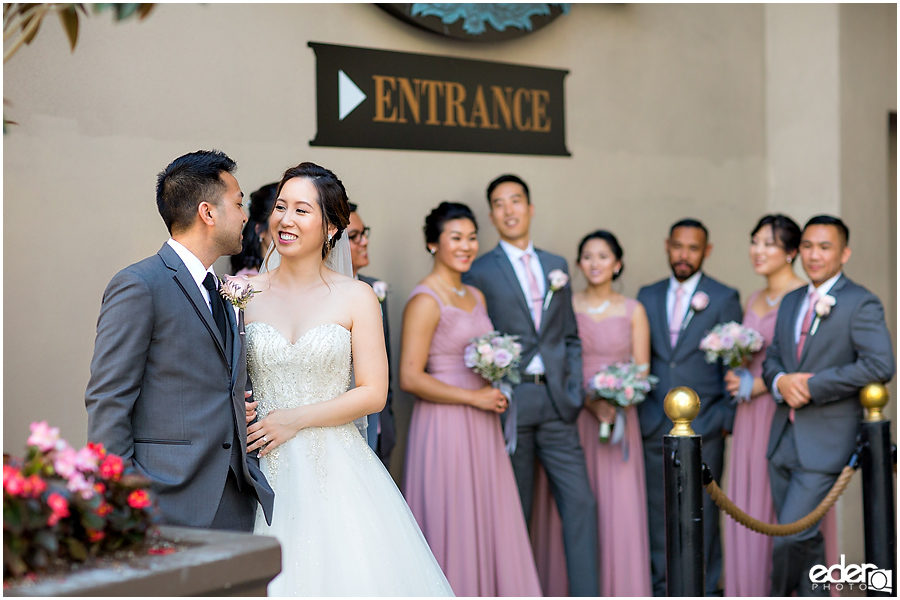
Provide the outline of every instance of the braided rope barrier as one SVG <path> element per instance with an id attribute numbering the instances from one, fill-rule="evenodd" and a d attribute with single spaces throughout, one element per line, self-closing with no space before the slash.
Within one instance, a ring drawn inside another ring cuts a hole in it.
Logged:
<path id="1" fill-rule="evenodd" d="M 786 536 L 798 533 L 810 527 L 823 518 L 825 514 L 834 504 L 844 491 L 856 470 L 855 466 L 849 465 L 844 467 L 838 478 L 826 496 L 813 511 L 804 517 L 792 523 L 784 524 L 772 524 L 761 521 L 747 514 L 733 503 L 720 488 L 715 480 L 711 480 L 704 488 L 717 505 L 737 522 L 750 530 L 769 536 Z"/>

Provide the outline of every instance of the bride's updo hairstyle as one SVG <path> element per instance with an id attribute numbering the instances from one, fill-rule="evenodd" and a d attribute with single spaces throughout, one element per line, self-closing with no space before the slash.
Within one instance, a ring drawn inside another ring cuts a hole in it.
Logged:
<path id="1" fill-rule="evenodd" d="M 477 221 L 472 211 L 467 205 L 459 203 L 453 203 L 444 201 L 425 218 L 424 230 L 426 249 L 427 251 L 429 244 L 437 244 L 446 223 L 453 220 L 462 219 L 467 219 L 471 221 L 475 227 L 476 233 L 478 229 Z"/>
<path id="2" fill-rule="evenodd" d="M 349 217 L 350 211 L 348 198 L 343 183 L 332 171 L 310 162 L 305 162 L 286 170 L 277 188 L 276 199 L 287 181 L 294 178 L 305 178 L 313 184 L 317 191 L 319 206 L 322 212 L 322 226 L 324 241 L 322 248 L 322 258 L 325 259 L 330 251 L 341 237 L 349 224 Z M 338 229 L 330 241 L 328 238 L 328 225 L 332 225 Z"/>
<path id="3" fill-rule="evenodd" d="M 616 238 L 612 233 L 606 230 L 597 230 L 584 237 L 579 244 L 576 262 L 580 262 L 584 247 L 588 241 L 595 239 L 602 240 L 606 243 L 621 266 L 619 270 L 614 272 L 612 280 L 618 279 L 624 270 L 623 251 Z"/>

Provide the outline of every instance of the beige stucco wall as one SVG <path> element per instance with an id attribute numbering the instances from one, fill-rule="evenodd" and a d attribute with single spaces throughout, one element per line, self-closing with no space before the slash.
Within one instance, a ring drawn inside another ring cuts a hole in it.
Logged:
<path id="1" fill-rule="evenodd" d="M 18 122 L 4 138 L 4 452 L 21 452 L 29 421 L 47 419 L 75 445 L 85 442 L 86 418 L 83 402 L 101 294 L 115 271 L 156 251 L 167 236 L 154 204 L 155 175 L 174 157 L 201 148 L 219 147 L 238 161 L 237 177 L 246 194 L 279 177 L 284 168 L 307 159 L 335 170 L 373 231 L 367 273 L 391 282 L 390 311 L 396 351 L 405 297 L 431 265 L 420 236 L 424 216 L 443 199 L 470 203 L 480 220 L 482 250 L 491 249 L 498 239 L 487 218 L 484 187 L 496 174 L 515 171 L 529 182 L 537 212 L 532 234 L 538 245 L 572 259 L 580 236 L 601 226 L 616 232 L 625 250 L 624 294 L 634 295 L 640 285 L 667 276 L 663 245 L 669 223 L 688 215 L 704 220 L 715 248 L 705 270 L 741 290 L 743 299 L 762 284 L 745 257 L 749 231 L 764 212 L 782 210 L 801 221 L 821 208 L 844 215 L 853 230 L 854 256 L 849 272 L 888 302 L 894 332 L 896 265 L 887 259 L 896 248 L 896 227 L 891 228 L 887 165 L 887 111 L 896 109 L 896 7 L 892 5 L 813 7 L 812 21 L 797 13 L 803 8 L 753 5 L 574 5 L 571 14 L 522 39 L 494 45 L 449 41 L 403 24 L 371 4 L 310 5 L 159 5 L 146 21 L 112 24 L 109 16 L 83 19 L 78 48 L 71 54 L 56 19 L 48 19 L 35 41 L 3 67 L 7 117 Z M 309 147 L 315 135 L 315 58 L 308 41 L 465 57 L 570 70 L 565 84 L 568 158 Z M 396 411 L 404 434 L 410 399 L 398 393 Z M 814 52 L 788 41 L 790 35 L 813 43 Z M 391 470 L 399 477 L 403 455 L 399 452 Z"/>

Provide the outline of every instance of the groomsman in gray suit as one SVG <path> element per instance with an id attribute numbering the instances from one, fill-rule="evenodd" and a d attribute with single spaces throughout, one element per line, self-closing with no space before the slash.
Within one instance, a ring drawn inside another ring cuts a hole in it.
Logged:
<path id="1" fill-rule="evenodd" d="M 842 266 L 850 258 L 848 227 L 837 217 L 822 215 L 811 218 L 804 228 L 799 253 L 810 284 L 785 296 L 778 312 L 774 338 L 763 364 L 763 377 L 777 403 L 767 451 L 772 493 L 779 523 L 791 523 L 811 512 L 828 493 L 852 452 L 863 411 L 859 401 L 859 389 L 870 383 L 888 382 L 895 373 L 893 346 L 885 322 L 883 306 L 877 297 L 842 274 Z M 808 573 L 813 566 L 825 564 L 824 540 L 817 524 L 795 535 L 774 538 L 771 595 L 827 596 L 829 592 L 819 585 L 814 589 Z"/>
<path id="2" fill-rule="evenodd" d="M 389 371 L 388 389 L 385 407 L 379 412 L 368 416 L 367 429 L 367 440 L 369 445 L 382 461 L 386 468 L 389 468 L 391 453 L 395 443 L 395 424 L 392 409 L 392 376 L 390 366 L 391 360 L 390 339 L 386 290 L 382 298 L 377 288 L 378 279 L 359 274 L 359 270 L 369 265 L 368 249 L 370 228 L 366 226 L 358 212 L 358 205 L 349 202 L 350 211 L 350 219 L 347 231 L 350 244 L 352 265 L 354 276 L 371 286 L 375 290 L 381 304 L 385 342 Z"/>
<path id="3" fill-rule="evenodd" d="M 243 194 L 233 174 L 235 162 L 219 151 L 197 151 L 174 160 L 157 178 L 157 207 L 172 237 L 155 254 L 116 273 L 104 292 L 85 402 L 88 414 L 88 439 L 131 462 L 138 472 L 149 479 L 159 502 L 163 523 L 206 528 L 253 531 L 257 502 L 263 507 L 267 521 L 271 520 L 274 495 L 259 468 L 257 457 L 246 455 L 247 432 L 245 398 L 247 379 L 243 321 L 220 295 L 212 265 L 218 257 L 241 252 L 241 230 L 247 219 L 242 208 Z"/>
<path id="4" fill-rule="evenodd" d="M 723 466 L 724 436 L 732 429 L 735 410 L 725 389 L 724 378 L 727 369 L 721 362 L 707 363 L 699 345 L 702 339 L 716 324 L 731 321 L 742 322 L 742 312 L 737 291 L 720 283 L 702 272 L 702 264 L 712 251 L 705 225 L 693 219 L 685 219 L 672 225 L 665 245 L 672 274 L 667 278 L 640 289 L 637 299 L 646 307 L 651 329 L 651 373 L 659 378 L 658 384 L 638 407 L 644 449 L 653 592 L 655 596 L 666 596 L 665 561 L 665 510 L 663 482 L 663 438 L 673 426 L 664 413 L 663 403 L 668 390 L 685 385 L 698 393 L 701 403 L 700 412 L 692 424 L 693 431 L 702 436 L 702 459 L 710 468 L 716 480 L 721 481 Z M 705 587 L 708 595 L 722 595 L 719 582 L 722 565 L 718 509 L 708 496 L 704 494 L 704 546 L 706 574 Z"/>
<path id="5" fill-rule="evenodd" d="M 522 383 L 514 387 L 514 401 L 518 428 L 517 447 L 511 458 L 526 521 L 530 521 L 532 504 L 535 457 L 540 461 L 548 475 L 552 491 L 561 515 L 570 591 L 573 596 L 598 596 L 598 526 L 596 501 L 589 486 L 584 456 L 575 422 L 583 403 L 581 346 L 571 302 L 571 287 L 567 285 L 555 291 L 550 288 L 549 273 L 557 269 L 567 274 L 567 263 L 562 257 L 534 248 L 529 231 L 534 210 L 526 183 L 514 175 L 502 175 L 487 187 L 490 218 L 502 239 L 498 246 L 475 261 L 463 281 L 480 289 L 485 295 L 488 312 L 495 328 L 505 334 L 518 335 L 522 348 Z"/>

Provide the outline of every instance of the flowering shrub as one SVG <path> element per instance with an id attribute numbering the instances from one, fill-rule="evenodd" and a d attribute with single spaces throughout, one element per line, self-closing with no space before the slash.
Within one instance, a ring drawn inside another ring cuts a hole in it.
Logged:
<path id="1" fill-rule="evenodd" d="M 101 444 L 89 443 L 77 452 L 59 437 L 59 429 L 41 422 L 32 424 L 25 460 L 3 455 L 3 514 L 4 578 L 47 568 L 55 558 L 82 561 L 91 556 L 143 541 L 156 516 L 156 508 L 148 490 L 149 482 L 126 467 L 121 457 L 108 453 Z"/>

